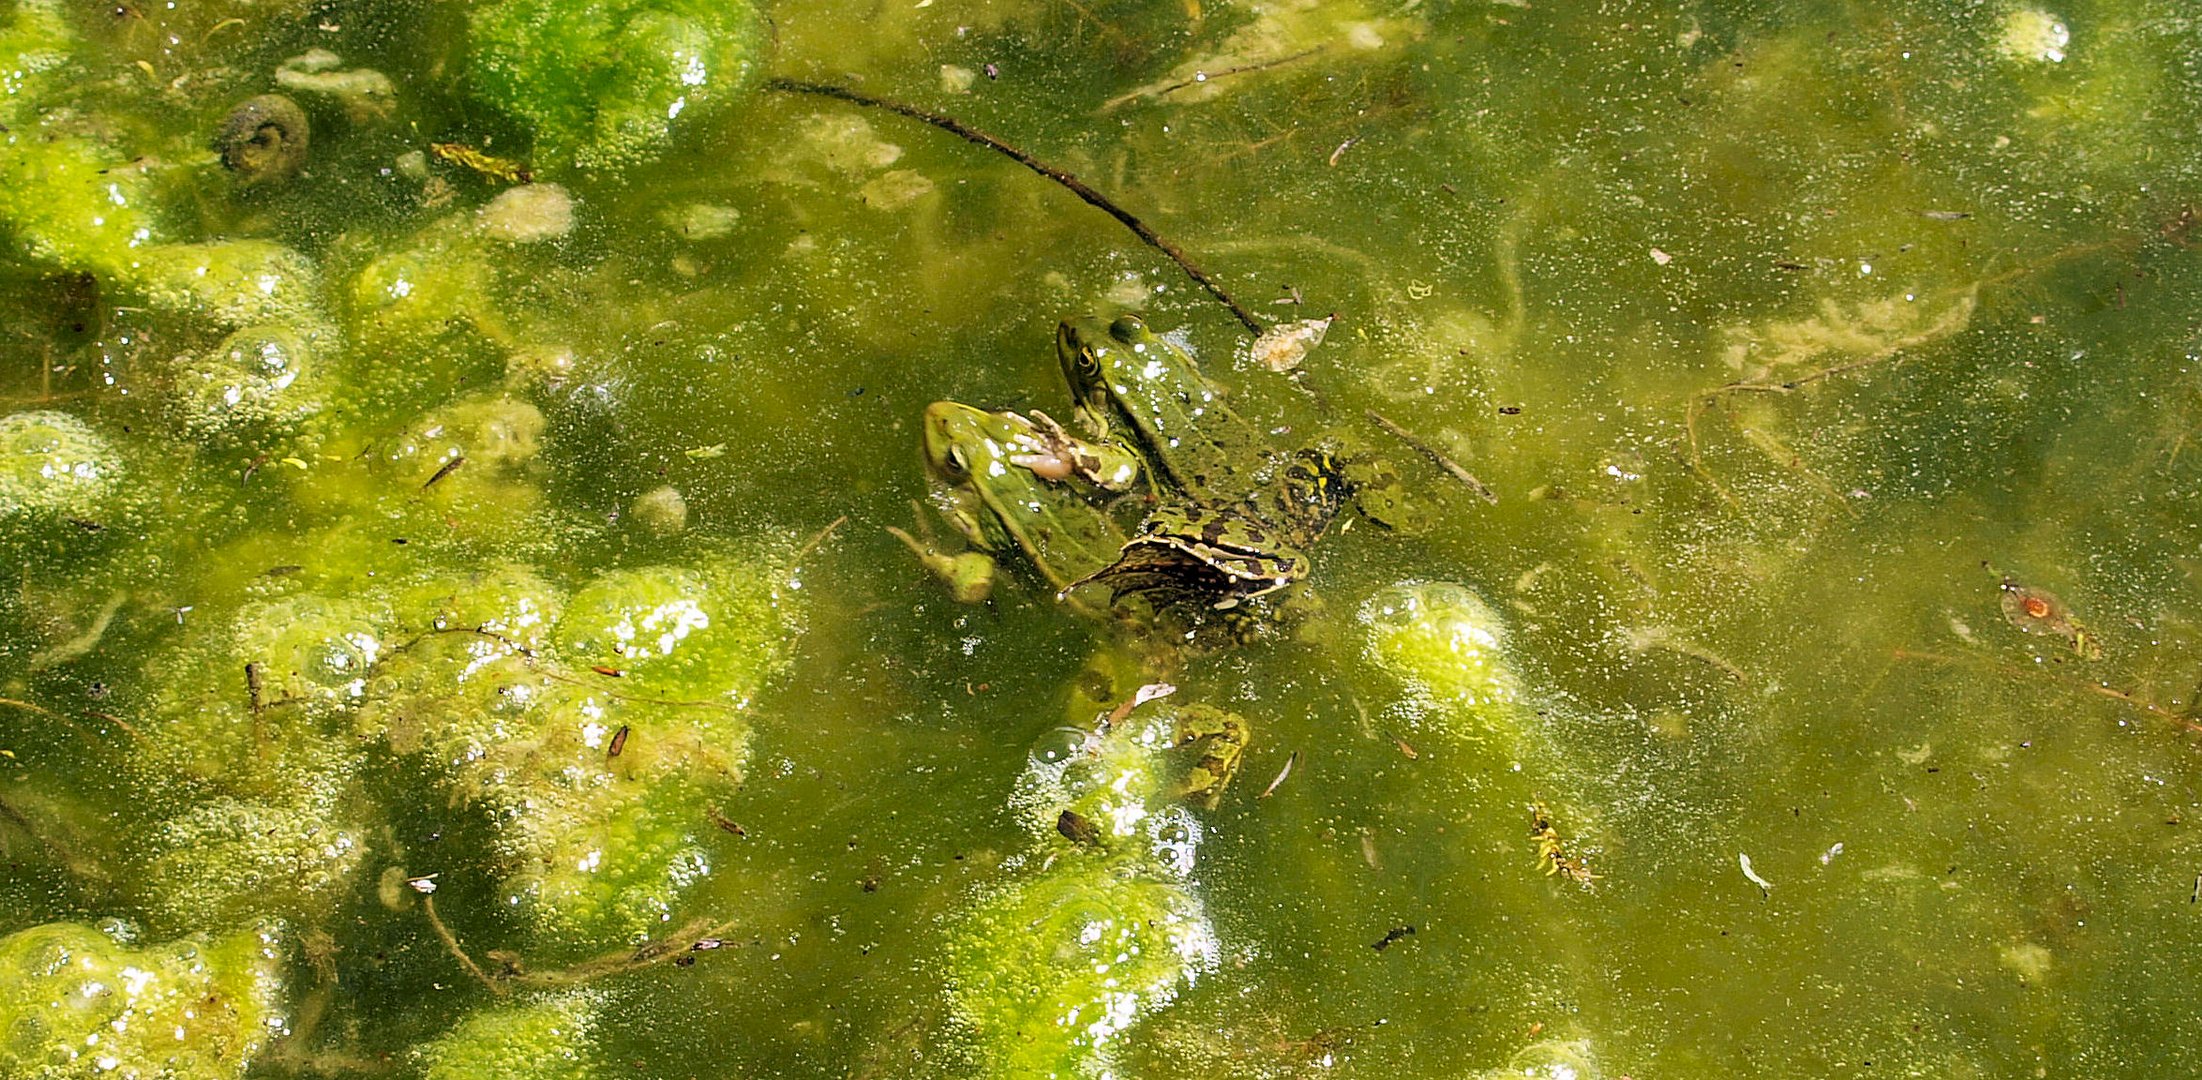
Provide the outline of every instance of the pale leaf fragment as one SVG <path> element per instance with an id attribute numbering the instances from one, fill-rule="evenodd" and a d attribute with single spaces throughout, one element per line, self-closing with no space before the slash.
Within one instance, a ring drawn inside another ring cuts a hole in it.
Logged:
<path id="1" fill-rule="evenodd" d="M 1336 316 L 1332 316 L 1276 325 L 1262 333 L 1250 346 L 1250 357 L 1271 371 L 1289 372 L 1297 369 L 1310 350 L 1320 345 Z"/>

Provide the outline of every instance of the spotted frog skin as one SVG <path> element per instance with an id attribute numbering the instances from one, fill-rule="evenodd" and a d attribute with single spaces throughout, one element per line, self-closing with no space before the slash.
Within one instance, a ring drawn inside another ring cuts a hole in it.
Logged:
<path id="1" fill-rule="evenodd" d="M 1217 809 L 1227 788 L 1236 775 L 1249 739 L 1249 725 L 1241 716 L 1213 706 L 1196 704 L 1180 707 L 1176 714 L 1175 744 L 1172 749 L 1181 761 L 1181 771 L 1176 773 L 1167 792 L 1173 797 L 1205 810 Z"/>
<path id="2" fill-rule="evenodd" d="M 1180 605 L 1226 610 L 1285 589 L 1305 577 L 1311 565 L 1304 551 L 1318 539 L 1352 490 L 1344 471 L 1328 451 L 1317 448 L 1279 449 L 1229 408 L 1184 349 L 1152 332 L 1138 316 L 1126 315 L 1105 323 L 1093 317 L 1064 321 L 1057 333 L 1058 359 L 1074 394 L 1078 419 L 1094 431 L 1122 432 L 1152 466 L 1162 493 L 1156 506 L 1111 563 L 1075 583 L 1107 585 L 1114 601 L 1138 595 L 1159 609 Z"/>

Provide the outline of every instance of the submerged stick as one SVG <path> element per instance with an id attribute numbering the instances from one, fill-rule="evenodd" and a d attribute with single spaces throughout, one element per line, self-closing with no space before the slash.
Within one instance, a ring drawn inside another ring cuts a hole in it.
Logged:
<path id="1" fill-rule="evenodd" d="M 2188 713 L 2171 709 L 2125 690 L 2099 683 L 2067 679 L 2052 670 L 2017 665 L 1988 658 L 1965 655 L 1951 655 L 1898 648 L 1891 652 L 1892 659 L 1954 664 L 1972 663 L 1993 668 L 2008 675 L 2019 676 L 2030 674 L 2049 678 L 2072 690 L 2083 691 L 2118 701 L 2141 711 L 2174 722 L 2186 733 L 2202 733 L 2202 720 Z"/>
<path id="2" fill-rule="evenodd" d="M 810 537 L 797 551 L 791 563 L 797 566 L 849 519 L 845 514 L 838 517 Z"/>
<path id="3" fill-rule="evenodd" d="M 1153 89 L 1138 89 L 1108 100 L 1102 104 L 1102 112 L 1113 111 L 1122 105 L 1143 97 L 1160 98 L 1187 88 L 1208 84 L 1227 77 L 1271 69 L 1311 57 L 1323 51 L 1325 46 L 1317 45 L 1290 55 L 1236 66 L 1212 73 L 1198 72 L 1193 76 Z"/>
<path id="4" fill-rule="evenodd" d="M 923 122 L 1008 157 L 1036 173 L 1060 185 L 1087 203 L 1117 219 L 1148 245 L 1161 252 L 1233 313 L 1250 332 L 1260 334 L 1265 327 L 1216 281 L 1196 265 L 1178 248 L 1134 215 L 1066 171 L 1046 163 L 996 137 L 954 119 L 899 102 L 875 97 L 842 87 L 774 77 L 766 82 L 767 89 L 827 97 L 866 107 L 880 109 Z"/>
<path id="5" fill-rule="evenodd" d="M 1495 492 L 1451 458 L 1403 427 L 1370 409 L 1366 415 L 1386 431 L 1426 457 L 1487 502 L 1495 505 L 1499 501 Z"/>
<path id="6" fill-rule="evenodd" d="M 508 996 L 513 985 L 529 988 L 556 988 L 588 984 L 597 979 L 638 970 L 670 961 L 678 966 L 693 963 L 693 954 L 725 948 L 729 943 L 718 937 L 734 924 L 730 921 L 715 923 L 708 918 L 695 919 L 670 936 L 643 944 L 640 948 L 610 953 L 557 970 L 533 972 L 522 969 L 517 956 L 493 951 L 490 958 L 504 960 L 509 969 L 493 976 L 472 958 L 436 912 L 431 894 L 422 892 L 422 907 L 436 936 L 466 971 L 497 996 Z"/>
<path id="7" fill-rule="evenodd" d="M 480 967 L 465 950 L 456 937 L 436 913 L 432 896 L 424 892 L 421 896 L 423 909 L 433 930 L 446 949 L 463 967 L 470 974 L 496 995 L 505 996 L 510 992 Z"/>

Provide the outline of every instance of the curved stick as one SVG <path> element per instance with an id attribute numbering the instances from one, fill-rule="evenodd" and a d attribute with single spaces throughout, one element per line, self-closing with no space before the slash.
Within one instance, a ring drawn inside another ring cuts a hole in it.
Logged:
<path id="1" fill-rule="evenodd" d="M 1227 307 L 1250 332 L 1259 335 L 1265 328 L 1253 315 L 1181 251 L 1145 223 L 1068 172 L 1041 161 L 991 135 L 949 117 L 841 87 L 775 77 L 764 84 L 771 90 L 828 97 L 871 108 L 877 108 L 917 120 L 1009 157 L 1030 170 L 1066 188 L 1082 200 L 1116 218 L 1143 241 L 1175 262 L 1186 274 Z"/>

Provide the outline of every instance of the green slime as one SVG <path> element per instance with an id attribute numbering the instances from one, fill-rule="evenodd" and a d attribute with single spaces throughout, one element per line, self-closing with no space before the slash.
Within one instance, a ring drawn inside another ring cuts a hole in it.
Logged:
<path id="1" fill-rule="evenodd" d="M 783 8 L 643 2 L 65 4 L 18 0 L 0 11 L 0 531 L 0 887 L 10 1075 L 101 1075 L 90 1034 L 141 1074 L 608 1074 L 1286 1076 L 1988 1076 L 2196 1071 L 2192 708 L 2202 617 L 2192 593 L 2202 144 L 2193 14 L 2163 0 L 1609 5 L 831 2 Z M 1066 615 L 1030 568 L 1007 567 L 989 607 L 952 605 L 885 532 L 924 490 L 913 447 L 926 401 L 1021 409 L 1061 399 L 1046 334 L 1060 316 L 1130 309 L 1178 333 L 1262 431 L 1333 430 L 1389 451 L 1427 531 L 1334 527 L 1283 639 L 1183 663 L 1180 699 L 1247 715 L 1257 739 L 1217 810 L 1164 814 L 1140 748 L 1123 748 L 1118 796 L 1019 785 L 1057 710 L 1104 631 Z M 1253 368 L 1233 320 L 1118 224 L 1000 158 L 889 115 L 764 89 L 765 71 L 920 103 L 1075 172 L 1177 243 L 1268 322 L 1340 313 L 1295 380 Z M 245 186 L 208 142 L 242 100 L 296 92 L 314 141 L 295 177 Z M 1197 873 L 1142 834 L 1093 847 L 1053 831 L 1071 805 L 1199 826 Z M 2055 595 L 2089 647 L 2005 611 L 2014 586 Z M 1542 872 L 1543 814 L 1600 876 L 1588 886 Z M 439 143 L 525 164 L 539 182 L 517 188 L 430 151 Z M 213 989 L 230 1005 L 155 1047 L 177 995 Z M 1371 410 L 1407 429 L 1450 468 L 1368 420 Z M 62 951 L 102 971 L 88 996 Z M 324 70 L 372 100 L 316 90 Z"/>

